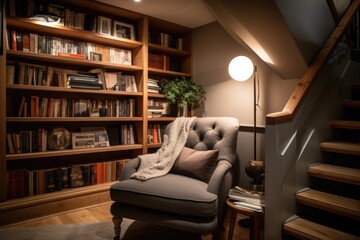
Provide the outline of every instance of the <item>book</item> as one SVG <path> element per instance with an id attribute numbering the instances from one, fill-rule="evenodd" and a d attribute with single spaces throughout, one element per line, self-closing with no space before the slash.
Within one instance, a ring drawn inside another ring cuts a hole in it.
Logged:
<path id="1" fill-rule="evenodd" d="M 9 84 L 14 84 L 15 82 L 15 66 L 13 65 L 6 65 L 6 83 Z"/>
<path id="2" fill-rule="evenodd" d="M 70 53 L 64 52 L 58 52 L 57 54 L 58 56 L 69 57 L 77 59 L 86 59 L 85 55 L 81 54 Z"/>
<path id="3" fill-rule="evenodd" d="M 8 152 L 11 154 L 15 154 L 16 152 L 16 150 L 15 145 L 13 140 L 12 135 L 11 133 L 8 133 L 6 134 L 7 138 Z"/>
<path id="4" fill-rule="evenodd" d="M 54 192 L 55 190 L 55 173 L 54 169 L 45 169 L 44 172 L 44 192 L 47 193 Z"/>
<path id="5" fill-rule="evenodd" d="M 90 148 L 94 148 L 96 144 L 95 138 L 95 134 L 92 132 L 75 132 L 77 133 L 72 133 L 72 147 L 73 149 Z"/>
<path id="6" fill-rule="evenodd" d="M 15 170 L 10 170 L 8 173 L 8 198 L 11 199 L 16 198 L 25 197 L 25 173 L 24 169 L 13 169 Z"/>
<path id="7" fill-rule="evenodd" d="M 93 133 L 95 136 L 95 147 L 105 147 L 110 146 L 109 138 L 106 129 L 103 127 L 96 128 L 90 127 L 82 127 L 80 131 L 84 133 L 88 132 Z"/>
<path id="8" fill-rule="evenodd" d="M 80 187 L 84 186 L 84 182 L 82 166 L 80 165 L 72 165 L 70 169 L 69 181 L 70 185 L 69 187 L 71 188 Z"/>

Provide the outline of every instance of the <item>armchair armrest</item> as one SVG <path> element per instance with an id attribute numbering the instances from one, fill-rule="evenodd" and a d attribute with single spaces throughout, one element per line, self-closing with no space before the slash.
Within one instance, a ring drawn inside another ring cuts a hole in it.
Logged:
<path id="1" fill-rule="evenodd" d="M 231 165 L 228 161 L 222 160 L 221 159 L 218 163 L 216 168 L 209 182 L 208 186 L 207 191 L 217 195 L 221 192 L 223 182 L 226 175 L 229 171 L 231 169 Z"/>
<path id="2" fill-rule="evenodd" d="M 140 159 L 137 157 L 128 161 L 122 170 L 119 180 L 124 180 L 129 179 L 132 174 L 135 173 L 140 165 Z"/>

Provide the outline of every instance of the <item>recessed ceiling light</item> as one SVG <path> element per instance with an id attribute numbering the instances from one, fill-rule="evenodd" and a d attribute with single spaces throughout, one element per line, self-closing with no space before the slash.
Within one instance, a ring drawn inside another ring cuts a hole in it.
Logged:
<path id="1" fill-rule="evenodd" d="M 134 0 L 134 2 L 141 2 L 141 0 Z"/>

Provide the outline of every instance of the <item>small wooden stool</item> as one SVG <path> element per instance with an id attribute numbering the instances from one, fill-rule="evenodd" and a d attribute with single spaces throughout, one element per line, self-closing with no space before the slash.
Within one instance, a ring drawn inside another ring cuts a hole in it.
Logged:
<path id="1" fill-rule="evenodd" d="M 231 212 L 230 227 L 229 229 L 228 240 L 232 240 L 234 228 L 236 220 L 236 217 L 238 213 L 245 216 L 248 216 L 253 224 L 250 228 L 250 239 L 253 240 L 260 240 L 260 232 L 264 217 L 264 213 L 245 208 L 243 208 L 240 206 L 236 206 L 231 200 L 227 199 L 226 202 Z"/>

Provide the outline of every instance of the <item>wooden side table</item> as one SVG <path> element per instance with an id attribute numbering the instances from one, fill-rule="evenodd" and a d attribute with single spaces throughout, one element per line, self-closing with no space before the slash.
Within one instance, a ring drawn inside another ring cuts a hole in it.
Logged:
<path id="1" fill-rule="evenodd" d="M 227 199 L 226 202 L 231 212 L 230 227 L 229 229 L 228 240 L 232 240 L 234 228 L 236 220 L 236 217 L 238 213 L 242 215 L 248 216 L 253 224 L 250 228 L 250 239 L 253 240 L 260 240 L 260 232 L 264 217 L 264 213 L 245 208 L 240 207 L 242 206 L 237 206 L 229 199 Z"/>

